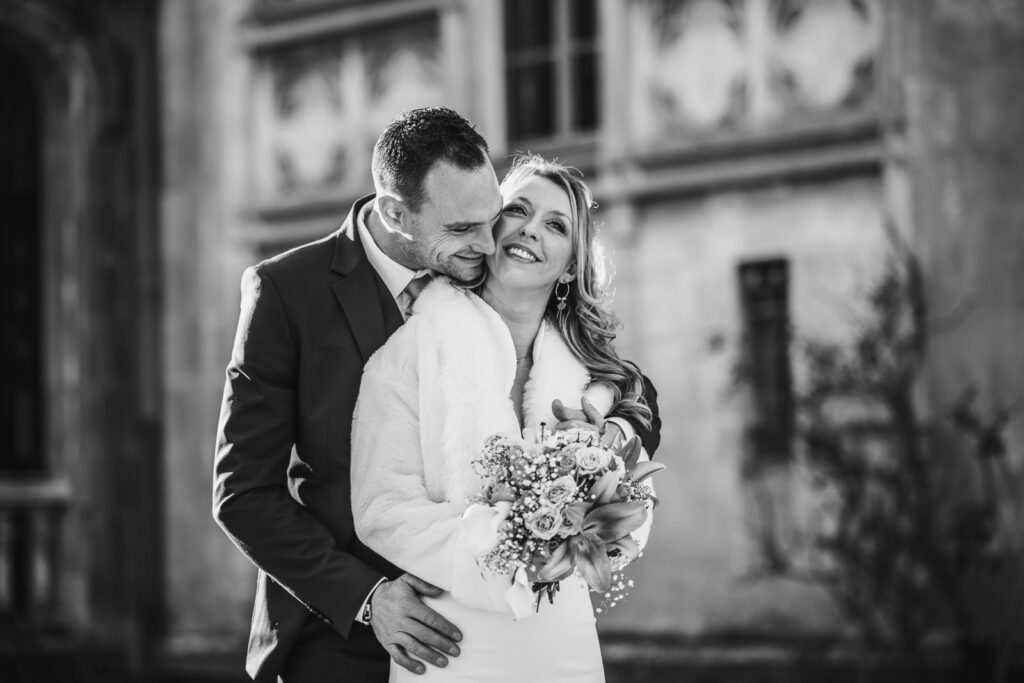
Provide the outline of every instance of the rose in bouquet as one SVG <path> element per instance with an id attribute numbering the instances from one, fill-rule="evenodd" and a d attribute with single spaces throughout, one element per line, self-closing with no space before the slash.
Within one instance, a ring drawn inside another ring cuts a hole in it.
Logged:
<path id="1" fill-rule="evenodd" d="M 479 562 L 486 571 L 510 576 L 513 586 L 529 586 L 536 595 L 536 606 L 545 591 L 551 599 L 560 581 L 577 572 L 593 590 L 604 593 L 612 587 L 613 575 L 638 557 L 641 549 L 631 534 L 643 525 L 650 509 L 657 501 L 646 479 L 665 465 L 640 460 L 640 442 L 635 436 L 617 449 L 601 444 L 588 433 L 576 430 L 548 433 L 542 427 L 540 435 L 530 440 L 495 434 L 486 440 L 480 456 L 472 462 L 484 485 L 467 516 L 487 514 L 493 534 L 480 550 Z M 521 610 L 507 597 L 518 616 Z"/>

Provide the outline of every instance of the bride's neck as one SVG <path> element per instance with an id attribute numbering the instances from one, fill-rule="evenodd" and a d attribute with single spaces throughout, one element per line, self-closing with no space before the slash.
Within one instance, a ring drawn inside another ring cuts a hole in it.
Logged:
<path id="1" fill-rule="evenodd" d="M 550 292 L 522 290 L 509 290 L 495 285 L 488 281 L 481 292 L 482 297 L 501 317 L 509 329 L 514 343 L 517 358 L 523 358 L 529 354 L 541 324 Z"/>

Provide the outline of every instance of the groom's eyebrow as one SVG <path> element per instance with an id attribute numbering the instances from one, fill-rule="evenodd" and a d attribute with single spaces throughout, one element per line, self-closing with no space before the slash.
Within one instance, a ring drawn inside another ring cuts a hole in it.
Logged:
<path id="1" fill-rule="evenodd" d="M 501 214 L 504 207 L 502 204 L 492 218 L 485 222 L 481 221 L 474 222 L 470 221 L 462 221 L 444 224 L 443 227 L 449 230 L 459 230 L 466 229 L 482 225 L 492 225 L 497 221 Z"/>

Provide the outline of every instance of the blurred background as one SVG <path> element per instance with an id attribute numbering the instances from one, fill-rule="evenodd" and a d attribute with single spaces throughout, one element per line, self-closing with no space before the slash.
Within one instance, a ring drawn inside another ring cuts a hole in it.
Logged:
<path id="1" fill-rule="evenodd" d="M 516 151 L 534 151 L 581 168 L 597 195 L 603 238 L 616 267 L 614 307 L 624 324 L 617 347 L 656 381 L 664 426 L 656 526 L 628 599 L 598 619 L 610 681 L 1024 680 L 1024 355 L 1024 2 L 1006 0 L 1 0 L 0 13 L 0 169 L 3 390 L 0 429 L 0 679 L 20 681 L 240 681 L 256 572 L 214 524 L 210 512 L 213 441 L 244 266 L 337 229 L 352 200 L 372 190 L 368 157 L 379 131 L 403 109 L 444 103 L 471 119 L 489 142 L 499 177 Z"/>

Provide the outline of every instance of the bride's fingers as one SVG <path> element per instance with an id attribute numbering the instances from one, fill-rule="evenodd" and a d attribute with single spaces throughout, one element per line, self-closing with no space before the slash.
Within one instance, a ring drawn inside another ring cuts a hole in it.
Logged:
<path id="1" fill-rule="evenodd" d="M 582 408 L 588 422 L 598 426 L 602 425 L 604 421 L 604 417 L 590 401 L 586 397 L 582 397 L 581 404 Z"/>
<path id="2" fill-rule="evenodd" d="M 615 447 L 623 440 L 624 435 L 620 426 L 615 421 L 606 421 L 603 425 L 600 431 L 601 439 L 601 443 L 606 446 Z"/>
<path id="3" fill-rule="evenodd" d="M 556 399 L 552 402 L 552 413 L 556 420 L 559 420 L 559 424 L 574 422 L 599 426 L 604 422 L 604 417 L 596 407 L 584 396 L 581 401 L 581 409 L 569 408 L 563 404 L 560 400 Z"/>
<path id="4" fill-rule="evenodd" d="M 574 420 L 564 420 L 555 424 L 552 429 L 555 431 L 564 431 L 574 429 L 585 431 L 593 432 L 596 434 L 600 432 L 597 426 L 585 421 L 572 419 Z"/>
<path id="5" fill-rule="evenodd" d="M 569 408 L 563 404 L 561 400 L 555 399 L 552 403 L 552 413 L 555 418 L 560 421 L 577 420 L 586 420 L 586 415 L 582 410 Z"/>

